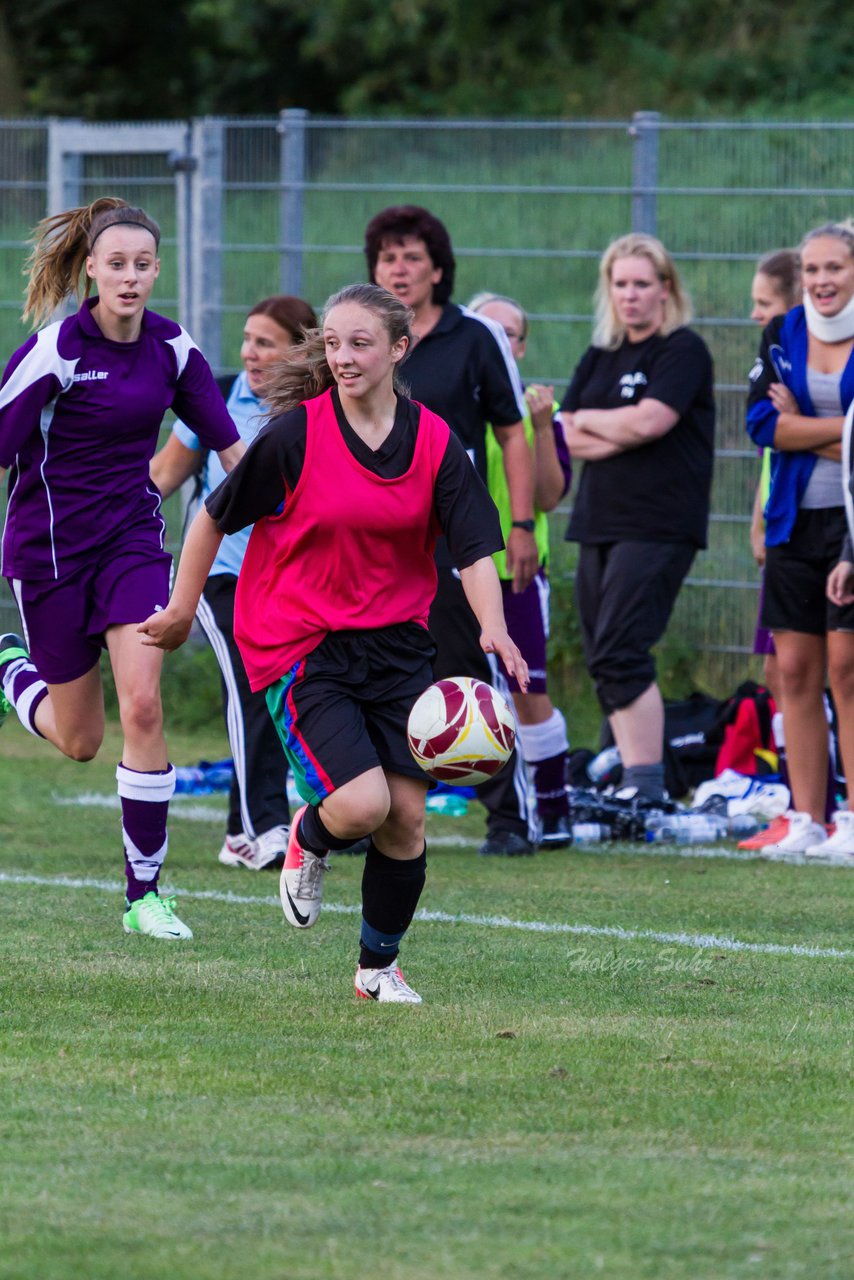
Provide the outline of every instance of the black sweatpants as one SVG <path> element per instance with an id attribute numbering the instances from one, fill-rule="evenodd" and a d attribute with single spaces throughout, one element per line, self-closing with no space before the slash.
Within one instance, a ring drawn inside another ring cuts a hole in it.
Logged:
<path id="1" fill-rule="evenodd" d="M 253 693 L 250 688 L 243 661 L 234 639 L 233 628 L 236 576 L 224 574 L 208 577 L 197 612 L 198 620 L 212 647 L 221 671 L 224 714 L 235 770 L 229 801 L 228 834 L 235 835 L 242 831 L 252 839 L 278 825 L 288 825 L 290 818 L 286 789 L 287 764 L 276 729 L 267 707 L 264 692 Z"/>
<path id="2" fill-rule="evenodd" d="M 480 627 L 466 599 L 460 580 L 451 567 L 438 567 L 438 588 L 429 616 L 429 629 L 438 650 L 433 665 L 435 679 L 461 675 L 479 679 L 497 688 L 509 698 L 506 682 L 499 672 L 497 661 L 488 657 L 479 646 Z M 478 799 L 487 807 L 487 832 L 511 830 L 528 838 L 534 838 L 533 815 L 530 811 L 524 765 L 519 752 L 515 749 L 509 761 L 497 776 L 475 788 Z"/>

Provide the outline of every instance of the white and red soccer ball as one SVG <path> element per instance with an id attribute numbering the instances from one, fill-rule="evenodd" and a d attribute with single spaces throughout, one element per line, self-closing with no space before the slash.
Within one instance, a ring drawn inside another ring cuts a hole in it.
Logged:
<path id="1" fill-rule="evenodd" d="M 479 680 L 467 677 L 449 677 L 432 684 L 417 699 L 409 715 L 407 729 L 408 744 L 415 760 L 430 777 L 442 783 L 473 786 L 486 781 L 497 774 L 507 761 L 515 743 L 515 722 L 513 712 L 506 699 L 492 687 Z"/>

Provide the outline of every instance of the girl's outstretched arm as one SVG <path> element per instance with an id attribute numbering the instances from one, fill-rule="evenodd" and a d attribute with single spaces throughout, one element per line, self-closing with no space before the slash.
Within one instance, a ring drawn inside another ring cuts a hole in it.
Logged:
<path id="1" fill-rule="evenodd" d="M 467 599 L 481 627 L 480 645 L 484 652 L 494 653 L 500 658 L 509 674 L 515 676 L 523 693 L 527 688 L 529 680 L 527 666 L 518 648 L 509 635 L 504 616 L 500 581 L 491 557 L 483 557 L 460 571 L 461 582 Z"/>
<path id="2" fill-rule="evenodd" d="M 166 609 L 154 613 L 137 627 L 143 644 L 171 651 L 179 647 L 189 634 L 201 594 L 223 536 L 205 508 L 201 507 L 192 523 L 183 547 L 172 593 Z"/>

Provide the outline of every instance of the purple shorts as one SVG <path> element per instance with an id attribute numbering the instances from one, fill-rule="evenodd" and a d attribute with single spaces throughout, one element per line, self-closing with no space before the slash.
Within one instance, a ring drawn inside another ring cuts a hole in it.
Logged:
<path id="1" fill-rule="evenodd" d="M 758 620 L 754 638 L 753 654 L 763 656 L 776 654 L 772 632 L 761 625 L 761 621 Z M 764 571 L 763 569 L 760 588 L 758 618 L 761 619 L 765 591 L 764 586 Z"/>
<path id="2" fill-rule="evenodd" d="M 82 677 L 99 661 L 101 650 L 106 647 L 105 632 L 109 626 L 139 623 L 168 602 L 171 556 L 165 552 L 119 552 L 114 556 L 82 569 L 62 580 L 32 581 L 9 580 L 21 617 L 31 657 L 41 676 L 49 684 L 63 684 Z"/>
<path id="3" fill-rule="evenodd" d="M 545 693 L 547 689 L 547 644 L 549 625 L 549 600 L 550 588 L 546 572 L 541 568 L 523 593 L 513 594 L 511 582 L 502 581 L 503 605 L 509 634 L 520 650 L 529 668 L 530 683 L 528 689 L 529 693 Z M 505 672 L 509 687 L 512 692 L 519 692 L 519 683 Z"/>

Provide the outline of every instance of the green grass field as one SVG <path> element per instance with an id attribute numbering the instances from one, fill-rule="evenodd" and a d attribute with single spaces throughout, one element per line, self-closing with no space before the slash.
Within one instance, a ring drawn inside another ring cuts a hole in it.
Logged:
<path id="1" fill-rule="evenodd" d="M 196 939 L 177 946 L 122 934 L 117 811 L 92 802 L 114 796 L 115 731 L 91 766 L 67 762 L 9 721 L 0 735 L 4 803 L 0 817 L 2 993 L 0 1000 L 0 1278 L 18 1280 L 283 1279 L 380 1276 L 389 1280 L 521 1280 L 602 1275 L 612 1280 L 723 1280 L 751 1276 L 847 1280 L 852 1274 L 851 933 L 854 874 L 719 856 L 732 849 L 695 850 L 692 858 L 633 845 L 554 852 L 515 862 L 476 858 L 481 818 L 430 817 L 431 861 L 422 908 L 406 943 L 402 967 L 425 1004 L 384 1010 L 353 996 L 361 860 L 336 858 L 320 923 L 307 935 L 287 929 L 278 906 L 276 877 L 229 872 L 217 865 L 223 797 L 176 801 L 167 875 Z M 216 731 L 172 734 L 172 759 L 181 764 L 225 753 Z"/>

